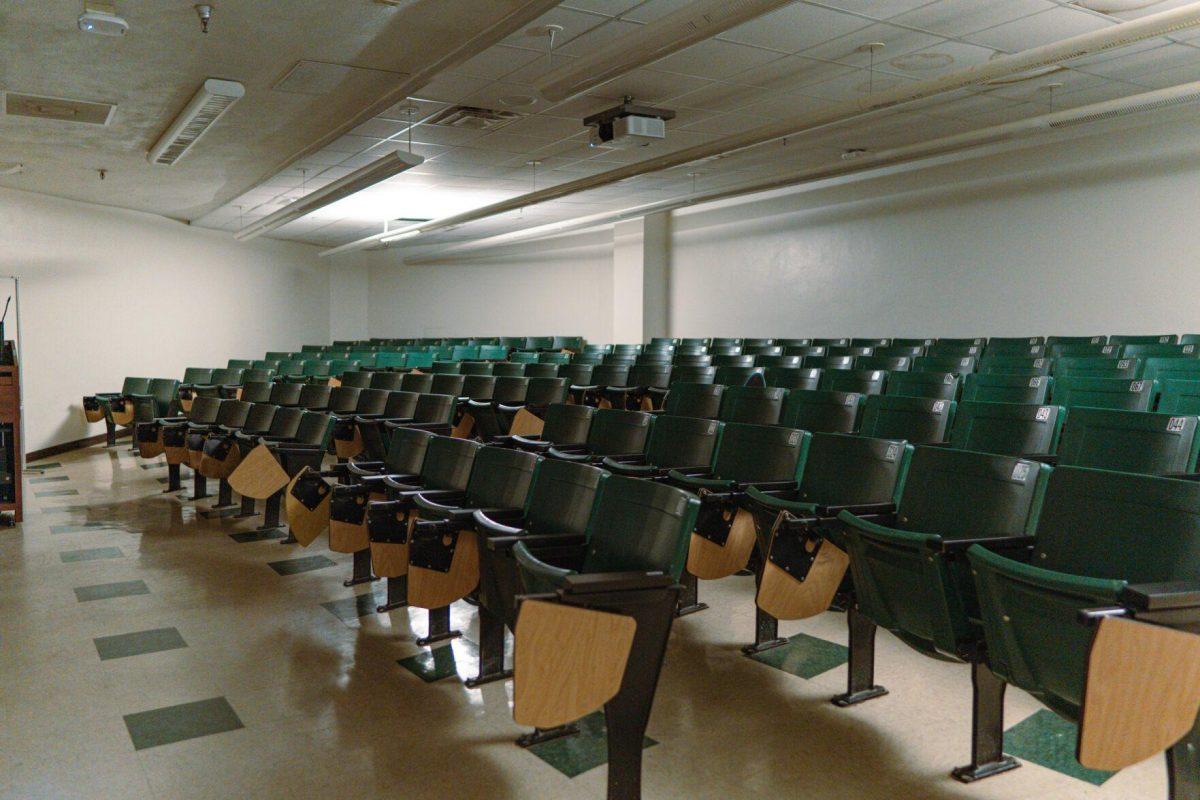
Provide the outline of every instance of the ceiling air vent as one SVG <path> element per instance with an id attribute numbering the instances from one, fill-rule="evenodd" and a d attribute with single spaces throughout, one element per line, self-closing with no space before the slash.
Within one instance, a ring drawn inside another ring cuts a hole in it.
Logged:
<path id="1" fill-rule="evenodd" d="M 11 92 L 5 92 L 4 97 L 5 115 L 106 126 L 117 106 L 111 104 L 41 96 Z"/>
<path id="2" fill-rule="evenodd" d="M 191 147 L 223 114 L 233 104 L 244 95 L 244 86 L 238 82 L 216 79 L 207 79 L 185 108 L 147 154 L 151 163 L 161 165 L 174 165 Z"/>
<path id="3" fill-rule="evenodd" d="M 476 130 L 494 130 L 523 116 L 515 112 L 502 110 L 494 110 L 468 106 L 454 106 L 444 110 L 429 120 L 427 124 Z"/>

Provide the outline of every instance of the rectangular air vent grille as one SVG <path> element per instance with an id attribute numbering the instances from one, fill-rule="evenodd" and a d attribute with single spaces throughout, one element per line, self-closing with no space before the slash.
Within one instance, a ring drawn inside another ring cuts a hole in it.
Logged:
<path id="1" fill-rule="evenodd" d="M 444 110 L 429 120 L 427 124 L 478 130 L 493 130 L 520 118 L 521 114 L 510 111 L 496 110 L 467 106 L 454 106 Z"/>
<path id="2" fill-rule="evenodd" d="M 4 97 L 5 114 L 9 115 L 102 126 L 107 124 L 116 107 L 112 104 L 42 96 L 12 92 L 5 92 Z"/>

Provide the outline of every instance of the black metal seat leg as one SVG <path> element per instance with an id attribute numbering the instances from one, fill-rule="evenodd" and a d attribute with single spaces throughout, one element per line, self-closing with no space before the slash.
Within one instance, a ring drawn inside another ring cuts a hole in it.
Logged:
<path id="1" fill-rule="evenodd" d="M 181 473 L 180 464 L 168 464 L 168 485 L 163 493 L 171 493 L 181 490 Z"/>
<path id="2" fill-rule="evenodd" d="M 353 564 L 352 577 L 342 583 L 346 588 L 378 580 L 380 579 L 372 573 L 371 552 L 369 547 L 353 552 Z"/>
<path id="3" fill-rule="evenodd" d="M 681 582 L 684 587 L 683 591 L 679 596 L 679 604 L 676 614 L 677 618 L 708 609 L 707 604 L 698 601 L 698 578 L 685 570 Z"/>
<path id="4" fill-rule="evenodd" d="M 450 606 L 444 606 L 436 609 L 428 609 L 427 614 L 428 623 L 427 635 L 416 640 L 417 646 L 427 646 L 442 641 L 449 640 L 463 636 L 461 631 L 450 629 Z"/>
<path id="5" fill-rule="evenodd" d="M 515 742 L 519 747 L 526 748 L 552 740 L 579 734 L 579 727 L 574 723 L 565 725 L 548 728 L 536 728 L 531 732 L 518 737 Z"/>
<path id="6" fill-rule="evenodd" d="M 471 688 L 492 682 L 512 677 L 512 670 L 505 668 L 505 624 L 485 606 L 479 605 L 479 671 L 476 677 L 465 680 L 465 685 Z"/>
<path id="7" fill-rule="evenodd" d="M 256 502 L 254 498 L 247 496 L 241 497 L 240 511 L 234 518 L 248 518 L 257 514 L 256 507 Z"/>
<path id="8" fill-rule="evenodd" d="M 232 507 L 234 505 L 232 497 L 233 493 L 232 488 L 226 479 L 223 478 L 219 480 L 218 489 L 218 498 L 216 503 L 212 509 Z"/>
<path id="9" fill-rule="evenodd" d="M 198 470 L 193 470 L 194 488 L 193 495 L 189 499 L 193 501 L 204 499 L 208 497 L 207 488 L 207 480 L 205 476 L 201 475 Z"/>
<path id="10" fill-rule="evenodd" d="M 376 607 L 377 613 L 385 613 L 395 609 L 407 606 L 407 575 L 391 577 L 386 578 L 387 586 L 387 598 L 385 603 Z"/>
<path id="11" fill-rule="evenodd" d="M 743 647 L 742 651 L 745 655 L 749 656 L 788 644 L 788 640 L 779 636 L 778 629 L 778 620 L 774 617 L 756 606 L 755 625 L 755 643 Z"/>
<path id="12" fill-rule="evenodd" d="M 1187 736 L 1166 751 L 1166 760 L 1168 775 L 1168 800 L 1200 800 L 1200 721 Z"/>
<path id="13" fill-rule="evenodd" d="M 105 420 L 106 430 L 106 447 L 112 447 L 116 445 L 116 427 L 115 423 L 108 419 Z"/>
<path id="14" fill-rule="evenodd" d="M 954 778 L 965 783 L 969 783 L 1018 768 L 1020 764 L 1017 760 L 1003 753 L 1005 682 L 994 674 L 983 661 L 971 663 L 973 692 L 972 723 L 972 760 L 970 764 L 955 768 L 951 773 Z"/>
<path id="15" fill-rule="evenodd" d="M 874 663 L 876 624 L 852 607 L 847 610 L 847 623 L 849 631 L 849 655 L 847 692 L 832 698 L 833 704 L 842 707 L 853 705 L 888 694 L 887 689 L 874 683 Z"/>
<path id="16" fill-rule="evenodd" d="M 263 524 L 257 530 L 261 531 L 274 530 L 280 528 L 280 511 L 282 500 L 282 492 L 277 492 L 266 499 L 265 503 Z"/>

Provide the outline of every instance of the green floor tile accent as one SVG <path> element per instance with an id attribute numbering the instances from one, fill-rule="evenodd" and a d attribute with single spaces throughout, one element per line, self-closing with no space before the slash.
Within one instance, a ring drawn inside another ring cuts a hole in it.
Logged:
<path id="1" fill-rule="evenodd" d="M 1048 710 L 1042 709 L 1004 732 L 1004 749 L 1007 754 L 1097 786 L 1101 785 L 1116 773 L 1089 769 L 1082 766 L 1076 759 L 1077 726 Z"/>
<path id="2" fill-rule="evenodd" d="M 48 497 L 69 496 L 78 495 L 78 490 L 74 489 L 55 489 L 57 490 L 52 490 L 36 492 L 34 493 L 36 497 Z"/>
<path id="3" fill-rule="evenodd" d="M 168 466 L 165 462 L 160 462 L 158 463 L 143 463 L 139 464 L 139 467 L 144 470 L 158 469 L 165 468 Z"/>
<path id="4" fill-rule="evenodd" d="M 150 594 L 150 592 L 143 580 L 128 581 L 95 585 L 73 588 L 79 602 L 83 602 L 129 596 Z"/>
<path id="5" fill-rule="evenodd" d="M 282 576 L 292 575 L 300 573 L 334 566 L 335 562 L 324 556 L 317 555 L 272 562 L 267 563 L 276 573 Z"/>
<path id="6" fill-rule="evenodd" d="M 219 733 L 240 729 L 244 727 L 239 717 L 224 697 L 210 699 L 126 715 L 124 721 L 136 750 L 140 750 Z"/>
<path id="7" fill-rule="evenodd" d="M 123 552 L 117 547 L 101 547 L 95 548 L 80 549 L 60 552 L 60 558 L 63 563 L 71 563 L 104 559 L 123 558 Z"/>
<path id="8" fill-rule="evenodd" d="M 176 649 L 186 648 L 187 644 L 175 627 L 169 627 L 96 638 L 93 640 L 101 660 L 108 660 Z"/>
<path id="9" fill-rule="evenodd" d="M 801 633 L 788 638 L 788 644 L 758 653 L 750 657 L 756 661 L 805 679 L 809 679 L 842 665 L 848 661 L 848 650 L 845 646 Z"/>
<path id="10" fill-rule="evenodd" d="M 84 512 L 88 511 L 90 507 L 86 505 L 65 505 L 63 506 L 49 506 L 41 509 L 41 513 L 62 512 Z"/>
<path id="11" fill-rule="evenodd" d="M 27 465 L 27 469 L 34 470 L 46 470 L 50 469 L 61 468 L 62 464 L 59 462 L 49 462 L 45 463 L 39 463 Z"/>
<path id="12" fill-rule="evenodd" d="M 416 675 L 424 681 L 430 683 L 452 676 L 476 674 L 478 663 L 478 647 L 474 643 L 464 639 L 456 639 L 445 645 L 432 648 L 413 656 L 398 660 L 398 664 Z"/>
<path id="13" fill-rule="evenodd" d="M 65 475 L 57 475 L 53 476 L 48 476 L 29 478 L 29 484 L 39 484 L 60 482 L 69 480 L 69 477 Z"/>
<path id="14" fill-rule="evenodd" d="M 361 617 L 377 613 L 376 608 L 386 602 L 386 593 L 381 593 L 377 597 L 373 590 L 351 597 L 325 602 L 320 605 L 344 622 L 352 622 Z"/>
<path id="15" fill-rule="evenodd" d="M 226 518 L 234 516 L 241 512 L 239 506 L 231 506 L 222 508 L 199 511 L 198 515 L 204 519 Z"/>
<path id="16" fill-rule="evenodd" d="M 250 531 L 233 533 L 229 534 L 230 538 L 239 543 L 245 543 L 269 540 L 277 540 L 286 538 L 286 534 L 280 528 L 273 528 L 265 530 L 254 530 Z"/>
<path id="17" fill-rule="evenodd" d="M 50 525 L 50 533 L 55 534 L 72 533 L 99 529 L 116 528 L 115 524 L 104 522 L 84 522 L 86 523 Z"/>
<path id="18" fill-rule="evenodd" d="M 556 739 L 529 747 L 529 751 L 569 778 L 573 778 L 606 763 L 607 759 L 607 742 L 606 729 L 603 712 L 596 712 L 578 720 L 579 734 Z M 655 740 L 645 736 L 642 749 L 658 744 Z"/>

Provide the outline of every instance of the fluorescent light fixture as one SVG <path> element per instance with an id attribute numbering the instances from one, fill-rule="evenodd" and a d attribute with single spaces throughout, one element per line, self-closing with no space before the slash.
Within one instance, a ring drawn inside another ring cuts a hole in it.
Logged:
<path id="1" fill-rule="evenodd" d="M 401 151 L 395 151 L 309 194 L 277 211 L 250 224 L 235 233 L 235 239 L 248 240 L 301 218 L 317 210 L 350 196 L 422 163 L 424 157 Z"/>
<path id="2" fill-rule="evenodd" d="M 557 102 L 578 94 L 728 30 L 748 21 L 790 4 L 791 0 L 698 0 L 646 25 L 639 31 L 619 38 L 610 44 L 599 47 L 549 73 L 536 83 L 538 91 L 547 100 Z"/>
<path id="3" fill-rule="evenodd" d="M 390 235 L 386 236 L 379 241 L 382 243 L 390 243 L 414 237 L 420 235 L 420 229 L 416 230 L 406 230 Z"/>

